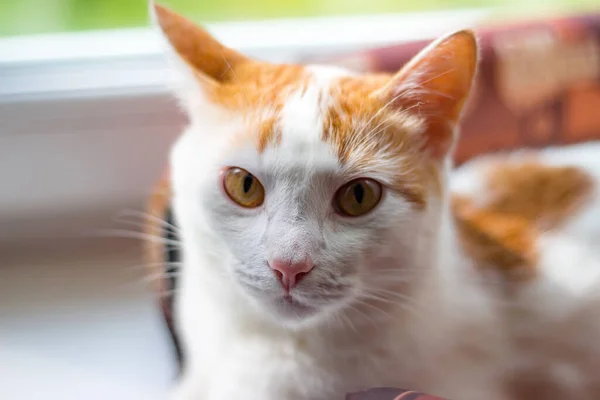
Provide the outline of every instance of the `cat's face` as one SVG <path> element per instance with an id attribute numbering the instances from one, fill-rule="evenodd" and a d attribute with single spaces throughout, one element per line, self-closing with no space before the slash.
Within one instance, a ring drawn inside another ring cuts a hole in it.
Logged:
<path id="1" fill-rule="evenodd" d="M 187 88 L 180 95 L 193 123 L 175 147 L 172 162 L 176 212 L 187 235 L 186 242 L 198 240 L 201 247 L 216 252 L 221 275 L 275 317 L 288 321 L 301 321 L 342 309 L 358 300 L 385 298 L 386 293 L 410 283 L 423 248 L 423 238 L 431 235 L 444 193 L 444 162 L 453 141 L 455 125 L 471 85 L 476 63 L 476 46 L 471 32 L 460 32 L 440 40 L 395 76 L 361 76 L 330 67 L 273 65 L 253 61 L 221 45 L 196 26 L 170 11 L 157 7 L 158 22 L 188 72 Z"/>

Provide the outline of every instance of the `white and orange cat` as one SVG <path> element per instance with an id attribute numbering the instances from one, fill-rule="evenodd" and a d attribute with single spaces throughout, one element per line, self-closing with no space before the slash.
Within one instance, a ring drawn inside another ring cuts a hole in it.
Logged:
<path id="1" fill-rule="evenodd" d="M 275 65 L 253 60 L 220 44 L 204 30 L 166 8 L 154 5 L 154 13 L 184 83 L 176 91 L 191 122 L 171 152 L 173 205 L 183 244 L 183 264 L 175 314 L 187 362 L 173 399 L 221 400 L 242 398 L 256 400 L 299 400 L 342 399 L 346 393 L 379 386 L 401 387 L 457 400 L 558 399 L 596 400 L 600 398 L 600 263 L 596 246 L 600 241 L 600 200 L 596 193 L 600 176 L 600 146 L 595 144 L 479 159 L 453 172 L 450 158 L 463 106 L 468 99 L 478 62 L 477 42 L 471 31 L 459 31 L 435 41 L 395 75 L 360 75 L 347 70 L 323 66 Z"/>

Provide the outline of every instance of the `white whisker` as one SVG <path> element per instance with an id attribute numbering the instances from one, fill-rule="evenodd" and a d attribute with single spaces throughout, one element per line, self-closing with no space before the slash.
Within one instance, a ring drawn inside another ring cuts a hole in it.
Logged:
<path id="1" fill-rule="evenodd" d="M 388 298 L 384 296 L 379 296 L 373 293 L 366 293 L 362 296 L 367 299 L 370 299 L 394 306 L 409 313 L 416 318 L 427 327 L 435 331 L 435 326 L 432 322 L 425 318 L 426 313 L 424 313 L 422 307 L 415 305 L 414 301 L 412 304 L 407 304 L 406 298 L 397 298 L 395 302 L 394 299 Z M 372 307 L 377 309 L 376 305 L 371 305 Z M 363 301 L 363 304 L 371 304 Z M 388 312 L 390 316 L 394 315 Z M 385 310 L 381 310 L 381 311 L 385 313 Z"/>
<path id="2" fill-rule="evenodd" d="M 358 333 L 358 331 L 356 327 L 352 321 L 350 317 L 348 317 L 348 316 L 344 310 L 341 310 L 341 314 L 340 316 L 350 327 L 354 332 Z"/>
<path id="3" fill-rule="evenodd" d="M 178 262 L 172 261 L 174 262 L 162 261 L 158 261 L 156 262 L 152 262 L 137 264 L 125 267 L 128 270 L 139 270 L 150 269 L 156 267 L 180 267 L 184 264 L 182 262 Z"/>
<path id="4" fill-rule="evenodd" d="M 138 231 L 134 231 L 122 229 L 102 229 L 94 233 L 100 237 L 114 237 L 129 238 L 143 240 L 153 243 L 163 244 L 177 247 L 181 247 L 181 241 L 166 239 L 161 237 L 143 233 Z"/>
<path id="5" fill-rule="evenodd" d="M 374 327 L 378 327 L 379 325 L 370 315 L 361 310 L 357 307 L 353 305 L 351 305 L 350 304 L 349 309 L 357 313 L 368 320 L 368 321 L 372 323 Z"/>
<path id="6" fill-rule="evenodd" d="M 141 280 L 141 283 L 148 283 L 164 279 L 166 279 L 180 276 L 180 272 L 179 271 L 175 271 L 173 272 L 162 272 L 148 275 Z"/>
<path id="7" fill-rule="evenodd" d="M 132 224 L 132 225 L 137 224 L 137 226 L 144 228 L 148 226 L 148 222 L 154 223 L 175 233 L 180 233 L 180 229 L 178 227 L 159 217 L 142 211 L 134 210 L 123 210 L 116 215 L 111 219 L 117 222 Z M 140 221 L 131 220 L 126 217 L 140 218 Z"/>
<path id="8" fill-rule="evenodd" d="M 234 79 L 238 85 L 246 102 L 246 106 L 249 107 L 251 103 L 250 102 L 249 97 L 246 92 L 237 75 L 231 65 L 226 58 L 221 48 L 220 50 L 221 56 L 226 64 L 232 75 Z"/>
<path id="9" fill-rule="evenodd" d="M 388 311 L 387 311 L 359 298 L 359 300 L 357 300 L 358 304 L 365 306 L 375 311 L 380 313 L 385 317 L 390 317 L 394 315 Z M 389 302 L 386 304 L 394 304 L 396 303 Z M 363 297 L 367 297 L 365 296 L 360 296 Z"/>

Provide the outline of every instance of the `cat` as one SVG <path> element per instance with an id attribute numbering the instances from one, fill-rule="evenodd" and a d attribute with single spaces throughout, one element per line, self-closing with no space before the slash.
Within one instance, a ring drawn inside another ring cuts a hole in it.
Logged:
<path id="1" fill-rule="evenodd" d="M 600 173 L 600 144 L 479 158 L 453 171 L 451 158 L 462 111 L 472 87 L 478 64 L 477 37 L 469 30 L 458 31 L 434 41 L 394 75 L 362 74 L 330 66 L 277 65 L 253 60 L 223 45 L 199 26 L 163 6 L 153 5 L 153 17 L 165 40 L 168 55 L 182 79 L 174 91 L 190 121 L 171 151 L 170 161 L 172 205 L 181 236 L 183 264 L 174 315 L 185 357 L 181 378 L 171 397 L 178 400 L 275 399 L 303 400 L 334 399 L 372 387 L 400 387 L 458 400 L 600 398 L 600 293 L 600 266 L 595 248 L 600 241 L 600 203 L 596 194 Z"/>

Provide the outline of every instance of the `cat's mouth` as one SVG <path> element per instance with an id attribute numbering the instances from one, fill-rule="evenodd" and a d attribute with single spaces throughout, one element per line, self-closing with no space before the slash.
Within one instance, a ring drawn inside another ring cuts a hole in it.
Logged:
<path id="1" fill-rule="evenodd" d="M 302 314 L 303 317 L 306 314 L 312 314 L 318 310 L 314 307 L 306 304 L 299 300 L 297 296 L 292 293 L 286 293 L 276 300 L 281 308 L 285 311 L 290 311 L 298 314 Z"/>
<path id="2" fill-rule="evenodd" d="M 295 300 L 291 294 L 285 294 L 283 297 L 284 301 L 290 304 L 293 304 Z"/>
<path id="3" fill-rule="evenodd" d="M 321 313 L 323 309 L 322 305 L 315 304 L 309 299 L 296 295 L 292 292 L 279 295 L 272 297 L 268 303 L 269 307 L 278 321 L 289 323 L 304 321 Z"/>

